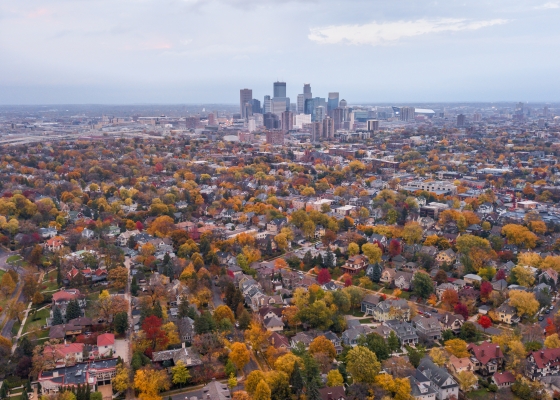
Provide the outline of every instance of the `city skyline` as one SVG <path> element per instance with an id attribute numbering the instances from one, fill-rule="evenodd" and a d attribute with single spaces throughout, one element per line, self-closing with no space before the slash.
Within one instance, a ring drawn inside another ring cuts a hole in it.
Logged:
<path id="1" fill-rule="evenodd" d="M 560 13 L 560 1 L 513 2 L 495 1 L 489 4 L 480 0 L 464 4 L 457 2 L 417 4 L 411 0 L 394 3 L 359 0 L 345 2 L 343 7 L 335 0 L 318 2 L 309 0 L 278 1 L 224 0 L 207 1 L 189 0 L 162 5 L 152 0 L 142 2 L 94 0 L 89 2 L 59 0 L 31 1 L 20 4 L 0 3 L 0 50 L 4 56 L 0 68 L 0 104 L 111 104 L 152 103 L 156 104 L 235 103 L 239 88 L 249 86 L 257 94 L 271 94 L 270 82 L 280 80 L 288 83 L 287 97 L 295 101 L 304 82 L 312 82 L 314 91 L 324 96 L 336 89 L 347 101 L 357 103 L 402 102 L 559 101 L 560 83 L 554 76 L 560 67 L 560 56 L 554 50 L 560 43 L 560 29 L 556 22 Z M 105 12 L 110 4 L 112 13 Z"/>

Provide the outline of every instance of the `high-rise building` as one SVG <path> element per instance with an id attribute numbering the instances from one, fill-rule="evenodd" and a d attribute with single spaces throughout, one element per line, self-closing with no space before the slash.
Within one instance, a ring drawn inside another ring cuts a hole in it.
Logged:
<path id="1" fill-rule="evenodd" d="M 311 141 L 314 142 L 320 141 L 322 138 L 323 127 L 323 123 L 321 122 L 312 122 L 311 127 Z"/>
<path id="2" fill-rule="evenodd" d="M 240 92 L 240 110 L 241 118 L 245 119 L 248 117 L 247 113 L 247 109 L 248 109 L 246 105 L 251 102 L 252 98 L 252 90 L 250 89 L 241 89 Z"/>
<path id="3" fill-rule="evenodd" d="M 295 114 L 295 119 L 294 128 L 301 129 L 302 129 L 304 124 L 310 124 L 311 122 L 311 115 L 307 114 L 297 114 L 296 116 Z"/>
<path id="4" fill-rule="evenodd" d="M 332 116 L 332 110 L 333 110 L 339 106 L 339 93 L 337 92 L 330 92 L 328 95 L 327 111 L 329 116 Z"/>
<path id="5" fill-rule="evenodd" d="M 367 130 L 370 132 L 375 132 L 379 130 L 379 120 L 368 120 L 367 123 Z"/>
<path id="6" fill-rule="evenodd" d="M 332 140 L 334 137 L 335 128 L 334 127 L 334 121 L 331 117 L 326 117 L 323 121 L 323 131 L 322 133 L 324 138 L 328 140 Z"/>
<path id="7" fill-rule="evenodd" d="M 280 130 L 274 130 L 270 131 L 266 131 L 266 140 L 267 144 L 274 145 L 274 146 L 279 145 L 283 145 L 284 143 L 284 132 Z"/>
<path id="8" fill-rule="evenodd" d="M 299 114 L 303 114 L 304 112 L 305 99 L 304 94 L 299 94 L 297 97 L 297 113 Z"/>
<path id="9" fill-rule="evenodd" d="M 338 107 L 333 110 L 332 116 L 334 124 L 334 130 L 336 131 L 342 128 L 344 120 L 344 109 L 340 107 Z"/>
<path id="10" fill-rule="evenodd" d="M 325 98 L 324 98 L 314 97 L 316 98 L 306 99 L 305 102 L 304 113 L 307 114 L 311 114 L 312 116 L 312 121 L 318 121 L 316 118 L 316 114 L 315 114 L 317 107 L 321 106 L 325 107 L 324 108 L 326 112 L 327 104 Z"/>
<path id="11" fill-rule="evenodd" d="M 266 95 L 264 96 L 263 107 L 263 114 L 270 113 L 271 111 L 271 99 L 270 95 Z"/>
<path id="12" fill-rule="evenodd" d="M 415 108 L 413 107 L 401 107 L 399 111 L 399 116 L 401 121 L 407 121 L 414 120 L 415 116 Z"/>
<path id="13" fill-rule="evenodd" d="M 543 111 L 543 115 L 545 118 L 549 116 L 549 110 L 548 106 L 545 106 Z"/>
<path id="14" fill-rule="evenodd" d="M 303 91 L 304 99 L 311 99 L 312 97 L 311 87 L 310 84 L 306 83 L 305 85 L 304 83 Z"/>
<path id="15" fill-rule="evenodd" d="M 345 99 L 341 99 L 343 100 L 340 100 L 339 105 L 339 107 L 344 108 L 342 107 L 347 107 L 347 101 Z"/>
<path id="16" fill-rule="evenodd" d="M 208 122 L 208 126 L 209 125 L 213 126 L 216 125 L 216 114 L 213 112 L 212 112 L 208 114 L 208 119 L 207 117 Z"/>
<path id="17" fill-rule="evenodd" d="M 293 129 L 293 113 L 290 111 L 284 111 L 281 115 L 281 124 L 282 130 L 286 132 Z"/>
<path id="18" fill-rule="evenodd" d="M 255 99 L 252 99 L 251 102 L 252 114 L 259 113 L 263 112 L 262 111 L 261 108 L 261 104 L 259 100 Z"/>
<path id="19" fill-rule="evenodd" d="M 200 121 L 201 120 L 197 117 L 187 117 L 186 120 L 186 129 L 196 129 L 197 126 Z"/>
<path id="20" fill-rule="evenodd" d="M 463 127 L 465 126 L 466 118 L 464 114 L 460 114 L 458 115 L 457 116 L 457 127 Z"/>
<path id="21" fill-rule="evenodd" d="M 279 129 L 280 127 L 280 121 L 279 117 L 275 114 L 271 113 L 265 113 L 263 116 L 263 124 L 266 128 L 267 129 Z"/>
<path id="22" fill-rule="evenodd" d="M 473 116 L 473 122 L 480 122 L 481 120 L 481 114 L 479 113 L 474 113 Z"/>
<path id="23" fill-rule="evenodd" d="M 322 122 L 325 118 L 327 116 L 325 107 L 321 105 L 321 106 L 316 107 L 315 112 L 315 119 L 313 119 L 317 122 Z"/>
<path id="24" fill-rule="evenodd" d="M 277 115 L 280 118 L 283 112 L 288 110 L 289 102 L 287 105 L 286 100 L 286 98 L 278 98 L 274 97 L 276 98 L 271 99 L 271 108 L 270 112 Z"/>
<path id="25" fill-rule="evenodd" d="M 284 82 L 277 82 L 279 81 L 273 83 L 273 97 L 276 98 L 286 98 L 286 83 Z"/>

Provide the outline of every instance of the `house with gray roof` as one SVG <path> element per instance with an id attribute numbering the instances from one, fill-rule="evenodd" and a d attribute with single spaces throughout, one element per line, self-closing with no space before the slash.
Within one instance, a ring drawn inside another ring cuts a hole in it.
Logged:
<path id="1" fill-rule="evenodd" d="M 441 330 L 441 326 L 438 320 L 434 317 L 429 317 L 418 315 L 412 319 L 412 323 L 415 328 L 417 333 L 419 337 L 422 341 L 427 343 L 436 341 L 441 339 L 442 335 Z"/>
<path id="2" fill-rule="evenodd" d="M 384 325 L 388 327 L 395 332 L 396 335 L 399 339 L 401 346 L 412 345 L 418 344 L 419 338 L 413 325 L 409 322 L 397 320 L 389 320 L 384 322 Z"/>
<path id="3" fill-rule="evenodd" d="M 383 301 L 378 304 L 374 310 L 373 315 L 376 320 L 382 322 L 393 319 L 397 318 L 402 319 L 408 321 L 410 317 L 410 308 L 407 301 L 403 299 L 396 300 L 389 300 Z"/>
<path id="4" fill-rule="evenodd" d="M 438 367 L 429 357 L 425 357 L 421 360 L 414 376 L 418 381 L 430 386 L 430 387 L 436 391 L 436 399 L 439 400 L 455 399 L 459 398 L 459 386 L 450 373 L 448 373 L 445 369 Z"/>

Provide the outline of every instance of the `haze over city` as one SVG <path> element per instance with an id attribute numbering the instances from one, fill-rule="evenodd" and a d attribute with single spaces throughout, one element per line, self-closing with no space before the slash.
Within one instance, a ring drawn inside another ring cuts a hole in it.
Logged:
<path id="1" fill-rule="evenodd" d="M 279 80 L 288 82 L 288 96 L 295 99 L 303 82 L 312 82 L 317 94 L 337 90 L 351 103 L 455 101 L 559 101 L 560 81 L 555 77 L 560 66 L 560 39 L 560 1 L 410 1 L 322 0 L 264 1 L 242 0 L 190 0 L 166 2 L 151 0 L 92 1 L 36 0 L 17 2 L 2 0 L 0 4 L 0 104 L 181 103 L 236 103 L 239 87 L 251 87 L 258 98 L 270 93 L 270 82 Z"/>

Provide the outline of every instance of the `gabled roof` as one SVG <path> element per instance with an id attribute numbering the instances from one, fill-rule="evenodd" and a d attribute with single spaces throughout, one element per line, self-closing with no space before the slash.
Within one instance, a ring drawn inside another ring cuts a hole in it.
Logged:
<path id="1" fill-rule="evenodd" d="M 114 345 L 115 342 L 115 338 L 114 334 L 110 333 L 105 333 L 103 334 L 98 336 L 97 339 L 97 346 L 110 346 Z"/>
<path id="2" fill-rule="evenodd" d="M 501 350 L 499 345 L 486 342 L 481 343 L 483 344 L 477 345 L 474 343 L 470 343 L 467 348 L 472 352 L 475 358 L 484 365 L 485 365 L 493 359 L 498 358 L 503 358 L 504 356 Z"/>

